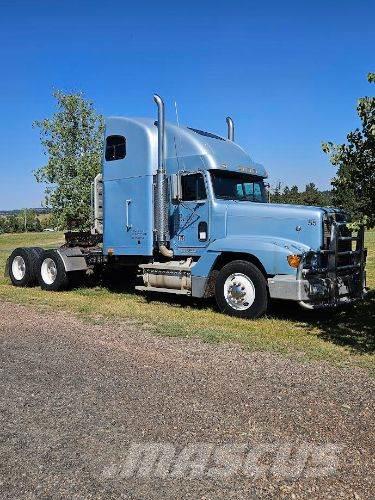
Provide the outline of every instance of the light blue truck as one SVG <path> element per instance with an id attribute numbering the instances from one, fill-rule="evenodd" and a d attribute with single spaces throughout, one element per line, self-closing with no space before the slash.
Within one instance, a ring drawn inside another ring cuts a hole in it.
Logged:
<path id="1" fill-rule="evenodd" d="M 257 318 L 266 312 L 270 299 L 281 299 L 295 302 L 308 309 L 332 307 L 362 299 L 365 293 L 365 267 L 364 228 L 351 232 L 346 214 L 339 209 L 276 204 L 269 203 L 264 181 L 268 174 L 263 166 L 257 163 L 235 142 L 233 121 L 227 117 L 227 137 L 188 127 L 181 127 L 165 122 L 164 103 L 158 95 L 154 95 L 158 113 L 157 120 L 139 118 L 111 117 L 106 120 L 102 173 L 96 177 L 92 187 L 92 233 L 67 233 L 65 245 L 55 250 L 44 250 L 40 248 L 18 248 L 8 258 L 7 271 L 14 286 L 31 286 L 39 283 L 44 290 L 56 291 L 67 287 L 72 276 L 87 273 L 94 269 L 137 269 L 140 277 L 135 289 L 145 292 L 160 292 L 185 295 L 201 298 L 214 297 L 221 311 L 242 318 Z"/>

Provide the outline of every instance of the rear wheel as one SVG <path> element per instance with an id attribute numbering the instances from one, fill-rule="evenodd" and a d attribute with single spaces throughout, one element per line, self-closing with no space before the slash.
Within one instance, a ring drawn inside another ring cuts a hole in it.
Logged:
<path id="1" fill-rule="evenodd" d="M 53 250 L 46 250 L 43 254 L 40 260 L 38 280 L 40 285 L 43 290 L 52 291 L 57 291 L 66 289 L 69 283 L 68 276 L 61 258 L 57 251 Z"/>
<path id="2" fill-rule="evenodd" d="M 268 299 L 267 282 L 261 271 L 253 264 L 249 262 L 238 260 L 229 263 L 222 268 L 216 280 L 215 295 L 217 303 L 222 312 L 237 317 L 251 319 L 257 318 L 265 314 L 268 304 Z"/>
<path id="3" fill-rule="evenodd" d="M 44 252 L 44 249 L 39 247 L 30 247 L 29 250 L 33 253 L 34 257 L 32 261 L 33 268 L 33 272 L 35 283 L 36 284 L 38 284 L 38 276 L 40 261 L 42 256 Z"/>
<path id="4" fill-rule="evenodd" d="M 37 284 L 37 280 L 38 266 L 41 255 L 43 253 L 43 249 L 31 247 L 33 248 L 18 248 L 13 251 L 9 259 L 9 275 L 13 285 L 19 287 L 31 287 Z"/>

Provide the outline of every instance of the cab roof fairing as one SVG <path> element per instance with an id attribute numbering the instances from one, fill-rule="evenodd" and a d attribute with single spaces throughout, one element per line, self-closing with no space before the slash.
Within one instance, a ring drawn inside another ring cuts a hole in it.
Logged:
<path id="1" fill-rule="evenodd" d="M 250 156 L 237 144 L 224 137 L 204 132 L 186 127 L 182 127 L 166 122 L 165 127 L 166 144 L 165 145 L 166 167 L 169 173 L 175 173 L 179 171 L 222 169 L 238 172 L 249 173 L 264 178 L 268 177 L 266 170 L 261 164 L 254 162 Z M 157 129 L 155 125 L 155 120 L 146 118 L 109 117 L 106 120 L 106 135 L 121 134 L 123 128 L 123 136 L 131 128 L 141 128 L 146 132 L 151 141 L 157 143 Z"/>

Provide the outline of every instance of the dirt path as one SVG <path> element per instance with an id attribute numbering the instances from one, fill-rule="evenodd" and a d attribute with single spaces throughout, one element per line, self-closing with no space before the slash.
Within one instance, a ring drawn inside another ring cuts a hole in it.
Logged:
<path id="1" fill-rule="evenodd" d="M 198 341 L 154 337 L 140 331 L 130 323 L 107 322 L 93 325 L 64 313 L 34 309 L 0 302 L 0 453 L 0 498 L 206 498 L 369 498 L 374 477 L 374 381 L 361 371 L 335 369 L 320 363 L 303 364 L 274 355 L 247 352 L 235 347 L 202 344 Z M 139 442 L 144 452 L 137 455 Z"/>

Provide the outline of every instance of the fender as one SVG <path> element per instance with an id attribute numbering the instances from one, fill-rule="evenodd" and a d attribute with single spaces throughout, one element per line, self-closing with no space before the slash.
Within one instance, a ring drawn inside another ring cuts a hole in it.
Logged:
<path id="1" fill-rule="evenodd" d="M 292 240 L 276 237 L 270 237 L 262 235 L 253 235 L 251 236 L 237 236 L 224 238 L 216 240 L 206 248 L 208 252 L 220 253 L 227 252 L 245 253 L 256 256 L 264 267 L 268 275 L 285 274 L 295 274 L 296 271 L 290 267 L 287 261 L 287 255 L 300 254 L 310 251 L 310 247 L 301 243 Z"/>
<path id="2" fill-rule="evenodd" d="M 82 271 L 86 271 L 88 268 L 85 257 L 82 253 L 81 249 L 78 247 L 68 248 L 62 247 L 56 250 L 63 262 L 64 266 L 66 272 Z"/>

